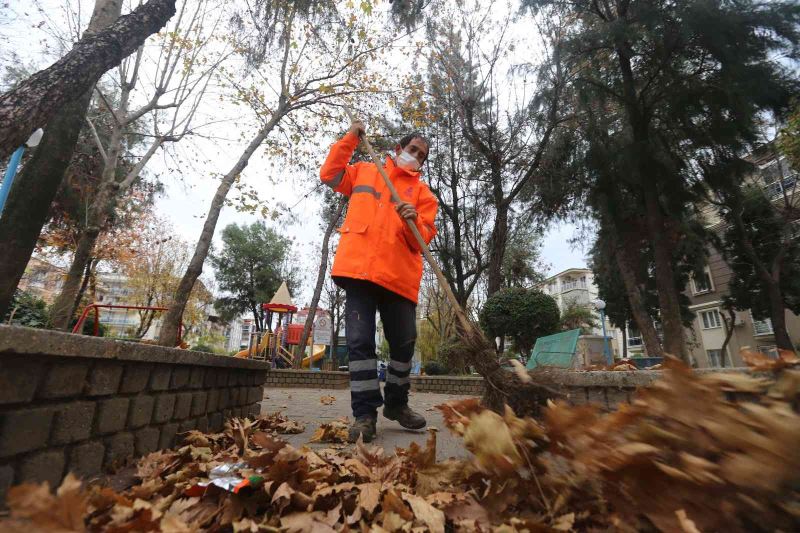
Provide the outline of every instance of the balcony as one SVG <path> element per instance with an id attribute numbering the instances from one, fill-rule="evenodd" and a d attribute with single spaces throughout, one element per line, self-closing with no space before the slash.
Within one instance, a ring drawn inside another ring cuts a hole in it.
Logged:
<path id="1" fill-rule="evenodd" d="M 764 191 L 768 198 L 773 199 L 780 197 L 785 193 L 789 195 L 793 194 L 797 181 L 797 174 L 786 177 L 782 180 L 775 181 L 764 186 Z"/>
<path id="2" fill-rule="evenodd" d="M 770 335 L 774 333 L 773 327 L 771 321 L 772 320 L 768 318 L 761 321 L 753 320 L 754 336 L 764 335 Z"/>
<path id="3" fill-rule="evenodd" d="M 562 282 L 561 287 L 561 293 L 565 292 L 578 289 L 587 290 L 588 288 L 586 281 L 576 281 L 578 280 L 570 282 Z"/>

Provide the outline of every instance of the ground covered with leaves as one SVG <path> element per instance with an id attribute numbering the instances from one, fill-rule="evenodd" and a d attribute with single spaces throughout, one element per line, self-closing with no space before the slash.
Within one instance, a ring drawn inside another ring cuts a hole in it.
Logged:
<path id="1" fill-rule="evenodd" d="M 353 449 L 294 449 L 279 434 L 296 432 L 299 426 L 277 414 L 250 420 L 233 419 L 222 434 L 188 433 L 180 449 L 155 452 L 137 462 L 138 484 L 120 493 L 102 485 L 85 487 L 70 475 L 53 495 L 46 484 L 12 487 L 7 498 L 12 516 L 0 525 L 3 531 L 199 531 L 434 531 L 753 531 L 796 531 L 800 520 L 800 371 L 785 368 L 775 380 L 743 374 L 697 375 L 673 362 L 662 379 L 637 395 L 633 403 L 606 414 L 591 406 L 548 405 L 541 420 L 517 417 L 509 408 L 502 415 L 483 407 L 477 398 L 441 405 L 448 429 L 462 436 L 471 458 L 436 462 L 436 432 L 431 430 L 425 446 L 416 445 L 390 453 L 360 443 Z M 334 425 L 315 435 L 318 441 L 337 441 L 341 427 Z"/>

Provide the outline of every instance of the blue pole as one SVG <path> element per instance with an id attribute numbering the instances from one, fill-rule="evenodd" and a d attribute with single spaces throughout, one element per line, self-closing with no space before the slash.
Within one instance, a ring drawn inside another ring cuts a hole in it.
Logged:
<path id="1" fill-rule="evenodd" d="M 25 146 L 23 145 L 18 148 L 12 155 L 5 173 L 2 185 L 0 185 L 0 213 L 2 213 L 5 203 L 9 194 L 16 174 L 17 168 L 23 155 Z"/>
<path id="2" fill-rule="evenodd" d="M 605 320 L 605 316 L 604 309 L 601 309 L 600 312 L 601 317 L 602 327 L 604 342 L 604 353 L 606 360 L 609 365 L 613 365 L 613 360 L 610 352 L 608 338 L 606 333 Z"/>

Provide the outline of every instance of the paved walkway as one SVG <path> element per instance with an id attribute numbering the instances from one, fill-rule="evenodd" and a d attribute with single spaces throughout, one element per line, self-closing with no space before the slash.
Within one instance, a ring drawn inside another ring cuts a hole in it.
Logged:
<path id="1" fill-rule="evenodd" d="M 265 396 L 262 402 L 262 413 L 280 411 L 288 417 L 305 425 L 305 430 L 302 434 L 281 436 L 297 447 L 306 445 L 320 424 L 346 416 L 352 421 L 349 390 L 321 390 L 294 388 L 265 388 Z M 409 403 L 412 408 L 426 417 L 429 427 L 437 427 L 437 460 L 442 460 L 452 457 L 464 457 L 469 453 L 464 449 L 460 438 L 451 434 L 445 426 L 440 411 L 433 407 L 448 401 L 465 398 L 464 396 L 424 393 L 411 393 Z M 404 429 L 395 422 L 385 419 L 379 414 L 377 427 L 378 435 L 373 443 L 384 448 L 387 453 L 391 453 L 397 447 L 407 447 L 412 441 L 424 445 L 428 435 L 427 431 L 412 431 Z M 336 398 L 335 402 L 329 405 L 322 404 L 319 399 L 324 396 L 332 396 Z M 332 446 L 326 443 L 308 445 L 313 448 L 323 448 Z"/>

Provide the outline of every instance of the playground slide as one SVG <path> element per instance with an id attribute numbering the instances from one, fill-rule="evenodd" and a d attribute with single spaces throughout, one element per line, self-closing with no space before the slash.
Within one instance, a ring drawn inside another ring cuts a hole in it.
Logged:
<path id="1" fill-rule="evenodd" d="M 259 346 L 258 347 L 256 353 L 267 349 L 270 337 L 270 335 L 264 335 Z M 236 353 L 234 357 L 241 358 L 249 358 L 248 350 L 247 348 L 237 353 Z"/>
<path id="2" fill-rule="evenodd" d="M 325 354 L 326 349 L 326 345 L 313 345 L 313 354 L 309 357 L 305 357 L 302 361 L 301 368 L 309 368 L 310 362 L 316 362 L 323 358 Z"/>

